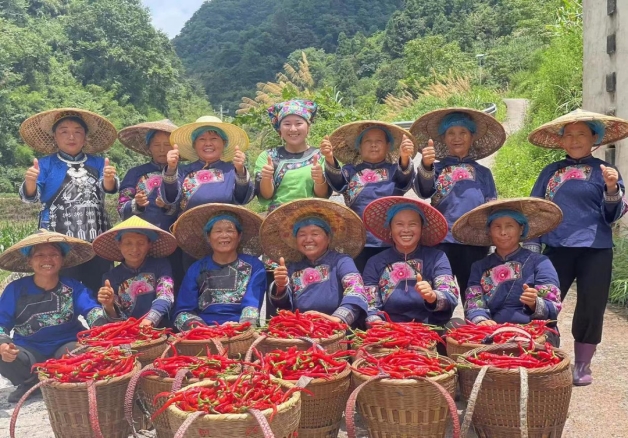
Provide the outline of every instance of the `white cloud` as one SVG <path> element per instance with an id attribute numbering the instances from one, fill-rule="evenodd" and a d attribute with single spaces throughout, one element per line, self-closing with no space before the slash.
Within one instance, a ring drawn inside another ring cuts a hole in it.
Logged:
<path id="1" fill-rule="evenodd" d="M 143 5 L 150 9 L 151 12 L 153 25 L 158 29 L 162 30 L 171 38 L 175 37 L 180 31 L 184 25 L 199 8 L 203 4 L 205 0 L 142 0 Z"/>

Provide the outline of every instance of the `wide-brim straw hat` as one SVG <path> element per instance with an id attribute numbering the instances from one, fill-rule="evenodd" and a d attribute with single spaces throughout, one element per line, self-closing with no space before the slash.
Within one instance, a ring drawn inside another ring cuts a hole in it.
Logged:
<path id="1" fill-rule="evenodd" d="M 417 142 L 414 136 L 408 131 L 396 125 L 384 122 L 372 120 L 365 120 L 346 124 L 335 130 L 330 136 L 330 141 L 333 147 L 334 156 L 341 162 L 345 164 L 355 164 L 361 161 L 360 151 L 355 146 L 356 141 L 360 134 L 364 131 L 371 128 L 383 128 L 392 134 L 394 140 L 387 157 L 393 163 L 399 159 L 399 148 L 405 134 L 414 144 L 413 158 L 417 154 L 418 150 Z"/>
<path id="2" fill-rule="evenodd" d="M 474 109 L 459 107 L 441 109 L 429 112 L 417 119 L 410 128 L 410 132 L 415 136 L 418 142 L 420 149 L 427 147 L 429 138 L 433 140 L 436 157 L 438 159 L 442 159 L 449 155 L 448 149 L 441 136 L 438 132 L 439 125 L 444 117 L 454 112 L 460 112 L 468 114 L 476 125 L 476 132 L 474 135 L 474 140 L 469 151 L 469 155 L 472 159 L 477 160 L 489 156 L 498 150 L 504 143 L 506 139 L 506 134 L 502 124 L 492 116 L 480 111 Z"/>
<path id="3" fill-rule="evenodd" d="M 146 142 L 146 136 L 149 131 L 161 131 L 170 134 L 179 127 L 167 119 L 158 121 L 142 123 L 124 128 L 118 133 L 118 137 L 121 143 L 127 148 L 146 156 L 150 157 L 152 156 Z"/>
<path id="4" fill-rule="evenodd" d="M 90 260 L 94 257 L 94 252 L 90 243 L 86 241 L 43 229 L 40 229 L 35 233 L 21 240 L 3 252 L 0 256 L 0 269 L 13 272 L 33 272 L 32 268 L 28 265 L 28 258 L 20 250 L 24 248 L 40 244 L 66 244 L 70 246 L 70 251 L 64 256 L 62 268 L 68 268 L 79 265 Z"/>
<path id="5" fill-rule="evenodd" d="M 181 157 L 191 161 L 195 161 L 199 159 L 194 147 L 192 139 L 192 135 L 195 130 L 201 127 L 214 127 L 223 131 L 227 137 L 228 141 L 221 155 L 221 160 L 227 162 L 232 161 L 235 153 L 236 144 L 242 152 L 246 151 L 249 146 L 249 140 L 248 136 L 244 130 L 238 126 L 220 121 L 217 117 L 211 116 L 205 116 L 198 119 L 196 122 L 184 125 L 180 127 L 171 133 L 170 140 L 171 144 L 177 144 Z"/>
<path id="6" fill-rule="evenodd" d="M 93 154 L 99 153 L 104 151 L 111 147 L 117 138 L 117 131 L 114 125 L 105 118 L 95 113 L 89 111 L 76 108 L 59 108 L 42 112 L 30 117 L 23 122 L 20 127 L 20 133 L 24 141 L 34 150 L 46 154 L 50 154 L 58 152 L 58 148 L 54 140 L 54 135 L 52 129 L 53 125 L 59 120 L 65 117 L 78 117 L 84 121 L 88 129 L 84 146 L 82 151 L 86 153 Z"/>
<path id="7" fill-rule="evenodd" d="M 480 246 L 489 246 L 493 245 L 488 232 L 487 221 L 490 214 L 501 210 L 513 210 L 522 213 L 527 219 L 529 228 L 526 239 L 539 237 L 555 229 L 561 223 L 563 215 L 562 211 L 557 205 L 550 201 L 538 198 L 524 197 L 518 198 L 491 201 L 475 208 L 462 216 L 453 224 L 452 233 L 455 239 L 464 244 Z"/>
<path id="8" fill-rule="evenodd" d="M 124 258 L 119 248 L 119 241 L 116 240 L 117 235 L 122 231 L 131 232 L 136 231 L 141 234 L 141 231 L 151 231 L 156 233 L 158 237 L 155 241 L 151 242 L 151 247 L 147 255 L 149 257 L 158 258 L 165 257 L 173 253 L 177 247 L 177 241 L 173 235 L 153 225 L 137 216 L 133 216 L 128 219 L 118 224 L 114 227 L 98 236 L 92 243 L 94 251 L 98 256 L 111 261 L 123 261 Z"/>
<path id="9" fill-rule="evenodd" d="M 358 215 L 350 209 L 341 204 L 330 200 L 310 198 L 292 201 L 282 205 L 268 214 L 263 223 L 260 230 L 261 243 L 265 254 L 275 261 L 282 257 L 288 262 L 300 261 L 305 256 L 297 250 L 296 239 L 293 235 L 293 227 L 297 221 L 310 217 L 317 217 L 325 221 L 331 227 L 331 240 L 328 248 L 355 258 L 361 252 L 366 242 L 366 235 L 363 223 Z"/>
<path id="10" fill-rule="evenodd" d="M 243 207 L 229 204 L 211 203 L 195 207 L 183 213 L 173 225 L 171 229 L 183 251 L 198 259 L 211 255 L 213 251 L 209 244 L 208 238 L 204 228 L 208 221 L 214 217 L 225 213 L 234 215 L 241 224 L 242 232 L 238 253 L 243 253 L 255 256 L 261 255 L 262 251 L 259 239 L 259 231 L 263 219 L 257 214 Z"/>
<path id="11" fill-rule="evenodd" d="M 427 203 L 400 196 L 391 196 L 378 199 L 368 204 L 363 213 L 363 218 L 366 228 L 376 237 L 384 242 L 392 244 L 393 242 L 390 228 L 386 226 L 386 217 L 389 209 L 395 205 L 405 203 L 413 204 L 422 211 L 426 221 L 422 225 L 420 244 L 424 246 L 433 246 L 439 243 L 446 237 L 448 229 L 447 221 L 439 211 Z"/>
<path id="12" fill-rule="evenodd" d="M 582 122 L 598 121 L 604 124 L 605 128 L 605 134 L 601 141 L 595 146 L 613 143 L 628 137 L 628 121 L 615 117 L 579 109 L 573 111 L 554 120 L 544 124 L 530 133 L 528 137 L 529 142 L 537 146 L 545 148 L 556 149 L 562 148 L 560 144 L 561 135 L 561 131 L 565 126 L 573 123 Z"/>

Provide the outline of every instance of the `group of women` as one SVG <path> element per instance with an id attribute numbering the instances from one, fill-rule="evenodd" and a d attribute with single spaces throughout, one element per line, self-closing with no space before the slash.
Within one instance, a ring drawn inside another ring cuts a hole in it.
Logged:
<path id="1" fill-rule="evenodd" d="M 116 130 L 103 116 L 70 107 L 40 113 L 24 121 L 20 133 L 27 144 L 45 155 L 28 169 L 19 194 L 25 202 L 41 202 L 40 230 L 2 253 L 0 269 L 35 273 L 9 284 L 0 298 L 0 374 L 19 387 L 9 397 L 14 402 L 34 383 L 31 364 L 67 352 L 81 327 L 79 314 L 92 326 L 135 316 L 142 324 L 186 330 L 193 325 L 245 321 L 258 325 L 265 296 L 269 307 L 313 312 L 357 328 L 379 323 L 385 311 L 394 322 L 418 321 L 441 326 L 449 325 L 460 295 L 467 320 L 477 324 L 526 323 L 537 318 L 555 326 L 562 300 L 577 277 L 577 301 L 572 330 L 575 340 L 574 385 L 591 384 L 590 362 L 601 339 L 603 316 L 609 290 L 612 258 L 612 224 L 626 212 L 623 183 L 616 169 L 591 155 L 592 147 L 628 137 L 628 121 L 579 110 L 539 127 L 528 137 L 535 146 L 565 149 L 566 158 L 543 169 L 529 198 L 496 200 L 497 192 L 490 170 L 476 162 L 501 148 L 506 136 L 500 123 L 482 112 L 466 108 L 441 109 L 421 116 L 408 131 L 382 121 L 359 121 L 342 126 L 313 148 L 307 137 L 318 108 L 312 101 L 293 100 L 272 105 L 267 112 L 282 144 L 259 154 L 252 176 L 246 166 L 248 137 L 240 127 L 207 116 L 179 128 L 166 120 L 125 127 L 117 136 L 123 145 L 151 159 L 128 172 L 121 183 L 108 159 L 92 155 L 109 149 L 116 137 Z M 119 193 L 118 212 L 123 221 L 111 229 L 104 202 L 105 194 Z M 243 206 L 256 197 L 267 212 L 260 216 Z M 334 191 L 344 196 L 346 206 L 328 199 Z M 428 202 L 403 196 L 411 190 Z M 415 170 L 413 159 L 421 148 L 421 159 Z"/>

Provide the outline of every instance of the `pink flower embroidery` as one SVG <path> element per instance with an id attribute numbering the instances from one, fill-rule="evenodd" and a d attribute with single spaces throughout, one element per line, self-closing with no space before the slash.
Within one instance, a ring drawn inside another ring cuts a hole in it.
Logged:
<path id="1" fill-rule="evenodd" d="M 412 277 L 412 271 L 410 267 L 405 263 L 397 263 L 393 265 L 393 269 L 390 274 L 391 279 L 394 284 L 397 284 L 399 281 L 407 279 Z"/>
<path id="2" fill-rule="evenodd" d="M 131 284 L 129 291 L 130 296 L 134 298 L 134 299 L 139 296 L 147 293 L 152 292 L 152 287 L 147 283 L 143 281 L 136 281 Z"/>
<path id="3" fill-rule="evenodd" d="M 214 173 L 208 170 L 202 170 L 198 172 L 197 171 L 196 176 L 197 180 L 201 183 L 206 183 L 211 182 L 215 180 L 215 176 Z"/>
<path id="4" fill-rule="evenodd" d="M 491 278 L 494 284 L 498 285 L 505 281 L 513 280 L 515 278 L 515 274 L 514 270 L 510 267 L 506 265 L 497 266 L 491 270 Z"/>
<path id="5" fill-rule="evenodd" d="M 306 268 L 303 272 L 302 277 L 303 287 L 307 287 L 308 285 L 319 282 L 323 279 L 319 271 L 315 269 L 311 268 Z"/>
<path id="6" fill-rule="evenodd" d="M 146 186 L 149 191 L 151 191 L 161 186 L 162 181 L 162 177 L 158 175 L 154 175 L 150 177 L 149 177 L 147 181 L 146 182 Z"/>
<path id="7" fill-rule="evenodd" d="M 455 181 L 459 181 L 469 179 L 471 179 L 471 175 L 469 173 L 466 169 L 461 167 L 458 167 L 453 170 L 452 175 L 452 179 Z"/>
<path id="8" fill-rule="evenodd" d="M 361 172 L 360 179 L 361 182 L 365 184 L 367 183 L 371 183 L 380 181 L 381 179 L 378 173 L 370 169 L 365 169 L 365 170 Z"/>
<path id="9" fill-rule="evenodd" d="M 571 168 L 563 174 L 563 180 L 578 179 L 586 179 L 586 177 L 584 173 L 581 169 L 577 168 Z"/>

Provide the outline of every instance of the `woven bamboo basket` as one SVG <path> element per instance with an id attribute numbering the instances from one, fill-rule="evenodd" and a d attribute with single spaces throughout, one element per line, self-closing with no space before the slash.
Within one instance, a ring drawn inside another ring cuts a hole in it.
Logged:
<path id="1" fill-rule="evenodd" d="M 456 370 L 454 369 L 441 375 L 421 380 L 405 379 L 372 378 L 357 371 L 364 359 L 359 359 L 354 363 L 352 375 L 353 384 L 356 388 L 347 404 L 347 414 L 352 399 L 357 397 L 357 406 L 366 423 L 370 438 L 444 438 L 449 418 L 454 418 L 454 429 L 457 424 L 457 412 L 453 398 L 456 387 Z M 443 364 L 453 364 L 451 360 L 445 357 L 439 357 Z M 349 423 L 353 421 L 351 412 L 351 420 L 347 419 L 347 431 L 352 427 Z M 440 385 L 443 389 L 439 389 L 433 383 Z M 447 394 L 448 399 L 443 395 L 443 391 Z"/>
<path id="2" fill-rule="evenodd" d="M 270 437 L 283 438 L 293 438 L 297 436 L 301 409 L 301 395 L 300 391 L 295 391 L 288 400 L 277 407 L 277 411 L 271 423 L 269 419 L 274 410 L 270 409 L 258 412 L 265 420 L 259 421 L 256 416 L 250 413 L 242 414 L 221 414 L 213 415 L 209 414 L 203 415 L 199 413 L 197 415 L 182 411 L 172 404 L 166 411 L 172 430 L 175 431 L 175 438 L 196 438 L 209 437 L 234 438 L 266 438 Z M 189 386 L 206 386 L 214 384 L 209 379 Z M 287 389 L 294 386 L 289 382 L 276 379 L 279 383 Z M 185 421 L 187 427 L 182 427 Z M 226 379 L 236 379 L 236 377 Z M 193 419 L 189 417 L 197 416 Z"/>
<path id="3" fill-rule="evenodd" d="M 456 361 L 459 356 L 464 354 L 472 350 L 477 348 L 481 348 L 486 346 L 486 344 L 466 343 L 460 343 L 447 335 L 446 342 L 447 356 Z M 546 340 L 546 336 L 543 335 L 535 340 L 535 343 L 540 344 L 544 344 Z"/>
<path id="4" fill-rule="evenodd" d="M 139 360 L 142 367 L 151 364 L 157 358 L 161 356 L 164 351 L 168 348 L 167 340 L 167 336 L 162 336 L 158 338 L 150 341 L 144 341 L 140 344 L 141 343 L 132 344 L 131 347 L 134 350 L 139 354 Z"/>
<path id="5" fill-rule="evenodd" d="M 244 356 L 253 342 L 254 338 L 255 329 L 251 327 L 241 334 L 230 338 L 216 338 L 227 352 L 229 358 L 237 359 Z M 210 338 L 206 340 L 175 340 L 174 344 L 179 354 L 189 356 L 207 356 L 207 348 L 209 348 L 210 354 L 220 354 L 215 344 Z"/>
<path id="6" fill-rule="evenodd" d="M 486 346 L 472 350 L 460 356 L 458 360 L 462 396 L 469 400 L 463 431 L 471 420 L 478 436 L 482 438 L 506 438 L 523 436 L 521 429 L 527 429 L 528 438 L 557 438 L 561 436 L 566 420 L 572 392 L 572 379 L 569 359 L 564 351 L 556 350 L 556 354 L 563 360 L 555 366 L 535 369 L 502 369 L 494 367 L 481 367 L 466 361 L 465 357 L 484 351 L 500 354 L 507 354 L 518 351 L 518 346 L 514 344 L 503 344 Z M 536 349 L 544 349 L 542 345 L 537 345 Z"/>
<path id="7" fill-rule="evenodd" d="M 346 333 L 342 332 L 325 339 L 318 339 L 318 338 L 309 340 L 297 339 L 283 339 L 267 336 L 263 336 L 262 334 L 255 332 L 254 337 L 255 341 L 262 336 L 264 339 L 258 343 L 256 348 L 263 354 L 269 353 L 274 350 L 280 350 L 285 351 L 292 346 L 296 346 L 298 350 L 306 350 L 312 346 L 312 342 L 315 342 L 325 349 L 328 353 L 332 353 L 347 349 L 346 343 L 341 342 L 346 339 Z"/>

